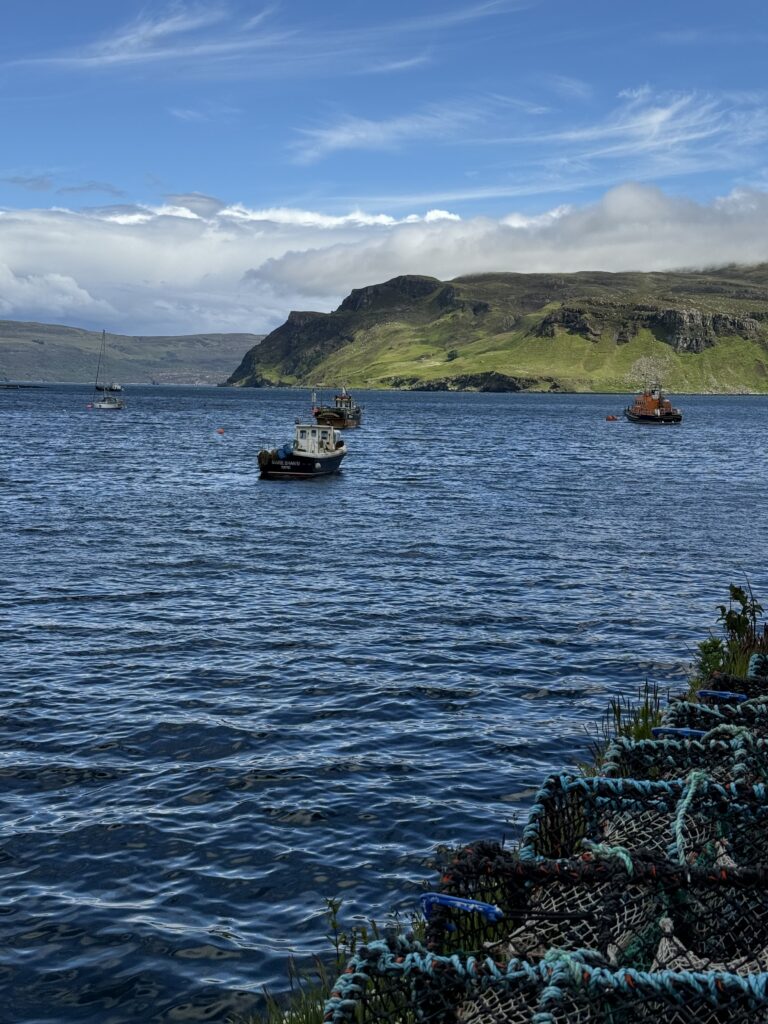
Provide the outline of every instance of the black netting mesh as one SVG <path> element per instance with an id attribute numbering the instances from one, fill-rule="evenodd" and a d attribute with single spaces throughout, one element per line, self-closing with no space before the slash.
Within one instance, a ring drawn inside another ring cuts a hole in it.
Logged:
<path id="1" fill-rule="evenodd" d="M 658 859 L 587 853 L 581 857 L 563 860 L 521 859 L 518 853 L 492 843 L 478 843 L 456 853 L 443 869 L 440 891 L 448 895 L 494 904 L 504 912 L 503 919 L 491 923 L 480 913 L 466 913 L 447 907 L 435 907 L 430 916 L 426 938 L 429 950 L 446 955 L 458 951 L 540 960 L 553 948 L 570 951 L 589 949 L 600 954 L 606 963 L 648 969 L 659 962 L 659 945 L 663 936 L 662 921 L 669 921 L 676 937 L 698 962 L 712 961 L 737 974 L 744 963 L 759 962 L 768 948 L 768 868 L 741 868 L 723 863 L 715 867 L 695 868 Z"/>

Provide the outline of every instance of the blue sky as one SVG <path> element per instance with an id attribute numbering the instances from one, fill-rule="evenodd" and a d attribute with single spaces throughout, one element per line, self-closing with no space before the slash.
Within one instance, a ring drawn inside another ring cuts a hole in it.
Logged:
<path id="1" fill-rule="evenodd" d="M 352 288 L 407 271 L 449 276 L 481 270 L 649 269 L 768 259 L 768 113 L 764 55 L 768 38 L 768 16 L 762 3 L 610 3 L 599 0 L 444 0 L 371 2 L 290 0 L 266 5 L 235 0 L 209 2 L 5 0 L 0 37 L 0 101 L 3 147 L 0 162 L 0 316 L 102 326 L 131 333 L 270 329 L 292 308 L 330 308 Z"/>

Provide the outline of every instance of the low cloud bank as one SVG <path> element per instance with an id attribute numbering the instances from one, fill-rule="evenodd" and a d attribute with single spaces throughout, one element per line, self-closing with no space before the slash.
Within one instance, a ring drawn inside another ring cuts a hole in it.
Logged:
<path id="1" fill-rule="evenodd" d="M 768 261 L 768 192 L 745 188 L 706 205 L 666 194 L 652 187 L 626 183 L 609 191 L 595 204 L 557 208 L 532 217 L 511 211 L 500 219 L 481 217 L 462 219 L 450 211 L 434 210 L 397 219 L 387 214 L 355 211 L 339 216 L 287 208 L 254 210 L 202 196 L 174 196 L 166 207 L 113 206 L 78 212 L 63 210 L 0 210 L 0 316 L 13 319 L 50 320 L 135 334 L 269 330 L 284 320 L 290 309 L 333 309 L 349 290 L 405 273 L 421 273 L 443 278 L 488 271 L 563 272 L 582 270 L 663 270 Z"/>

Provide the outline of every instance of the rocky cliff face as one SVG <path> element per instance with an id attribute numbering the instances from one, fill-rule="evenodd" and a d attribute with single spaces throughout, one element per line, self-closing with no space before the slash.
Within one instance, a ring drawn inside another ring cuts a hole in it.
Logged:
<path id="1" fill-rule="evenodd" d="M 555 337 L 558 328 L 594 341 L 599 340 L 606 329 L 612 328 L 614 337 L 618 344 L 629 342 L 643 327 L 671 346 L 677 353 L 688 352 L 699 353 L 716 344 L 717 337 L 732 336 L 755 339 L 760 336 L 760 313 L 748 316 L 706 313 L 694 308 L 684 309 L 637 305 L 628 308 L 613 304 L 609 308 L 604 305 L 585 307 L 563 305 L 543 318 L 534 333 L 542 337 Z"/>
<path id="2" fill-rule="evenodd" d="M 375 308 L 390 307 L 431 296 L 442 285 L 438 279 L 416 275 L 402 275 L 384 283 L 353 290 L 338 308 L 337 312 L 358 312 Z"/>

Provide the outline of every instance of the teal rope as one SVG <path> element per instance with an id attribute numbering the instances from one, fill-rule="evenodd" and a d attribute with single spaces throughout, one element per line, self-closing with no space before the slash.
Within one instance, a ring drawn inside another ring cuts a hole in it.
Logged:
<path id="1" fill-rule="evenodd" d="M 611 846 L 606 844 L 596 843 L 584 838 L 582 842 L 583 847 L 596 857 L 617 860 L 622 864 L 629 875 L 634 874 L 634 866 L 631 855 L 625 847 L 619 846 Z"/>
<path id="2" fill-rule="evenodd" d="M 675 845 L 678 857 L 678 861 L 681 865 L 685 865 L 685 841 L 683 831 L 685 818 L 696 794 L 699 789 L 711 786 L 711 781 L 706 773 L 702 771 L 692 771 L 688 776 L 682 796 L 678 803 L 674 823 Z"/>

